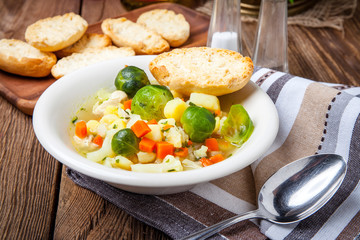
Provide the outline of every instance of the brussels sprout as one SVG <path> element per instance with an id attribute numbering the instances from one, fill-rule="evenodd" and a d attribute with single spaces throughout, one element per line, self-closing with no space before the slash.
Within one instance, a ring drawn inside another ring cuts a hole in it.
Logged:
<path id="1" fill-rule="evenodd" d="M 139 150 L 139 141 L 140 141 L 131 129 L 127 128 L 125 128 L 115 133 L 112 139 L 111 144 L 112 150 L 117 154 L 124 156 L 130 156 L 138 152 Z"/>
<path id="2" fill-rule="evenodd" d="M 202 142 L 211 135 L 215 127 L 215 118 L 213 114 L 208 110 L 202 107 L 196 106 L 189 106 L 184 112 L 181 118 L 181 123 L 183 126 L 184 130 L 189 136 L 192 141 L 197 142 Z"/>
<path id="3" fill-rule="evenodd" d="M 128 94 L 128 96 L 133 97 L 138 90 L 146 85 L 150 84 L 150 83 L 146 74 L 143 70 L 137 67 L 133 66 L 130 66 L 123 68 L 118 74 L 115 80 L 115 85 L 118 90 L 122 90 Z"/>
<path id="4" fill-rule="evenodd" d="M 252 133 L 254 128 L 253 123 L 244 107 L 239 104 L 231 106 L 227 119 L 225 120 L 221 129 L 221 133 L 226 140 L 240 147 L 244 142 L 246 142 Z"/>
<path id="5" fill-rule="evenodd" d="M 167 102 L 173 99 L 173 95 L 167 87 L 158 85 L 147 85 L 139 90 L 135 95 L 132 100 L 131 109 L 132 113 L 140 115 L 142 119 L 149 120 L 154 119 L 159 120 L 165 118 L 164 113 L 164 108 Z"/>

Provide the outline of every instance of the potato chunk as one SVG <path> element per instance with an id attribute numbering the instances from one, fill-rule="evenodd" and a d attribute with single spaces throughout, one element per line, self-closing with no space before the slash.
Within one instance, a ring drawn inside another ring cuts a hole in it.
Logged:
<path id="1" fill-rule="evenodd" d="M 216 96 L 200 93 L 191 93 L 189 101 L 195 104 L 196 105 L 203 107 L 213 112 L 220 110 L 220 104 L 219 100 Z"/>
<path id="2" fill-rule="evenodd" d="M 120 156 L 116 156 L 118 157 L 115 157 L 112 163 L 112 166 L 120 168 L 131 171 L 131 165 L 135 164 L 134 163 L 128 159 L 124 157 Z"/>
<path id="3" fill-rule="evenodd" d="M 188 106 L 184 101 L 179 98 L 175 98 L 167 102 L 164 109 L 164 114 L 166 118 L 173 118 L 178 122 L 180 122 L 181 116 Z"/>
<path id="4" fill-rule="evenodd" d="M 163 134 L 162 134 L 161 130 L 161 126 L 158 124 L 150 124 L 148 125 L 151 130 L 151 132 L 147 133 L 145 136 L 145 137 L 157 142 L 162 141 Z"/>
<path id="5" fill-rule="evenodd" d="M 154 162 L 156 158 L 156 154 L 152 152 L 144 152 L 140 151 L 137 153 L 138 159 L 138 161 L 143 164 L 145 163 L 149 163 Z"/>

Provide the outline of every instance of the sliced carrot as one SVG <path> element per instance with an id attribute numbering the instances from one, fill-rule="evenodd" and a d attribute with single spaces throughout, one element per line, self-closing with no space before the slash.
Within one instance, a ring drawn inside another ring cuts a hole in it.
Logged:
<path id="1" fill-rule="evenodd" d="M 164 126 L 162 130 L 165 131 L 166 131 L 173 127 L 173 125 L 168 124 Z"/>
<path id="2" fill-rule="evenodd" d="M 75 125 L 75 132 L 76 136 L 78 136 L 80 138 L 85 138 L 87 135 L 87 127 L 85 121 L 78 121 Z"/>
<path id="3" fill-rule="evenodd" d="M 157 124 L 157 121 L 154 119 L 153 119 L 149 121 L 148 120 L 147 124 Z"/>
<path id="4" fill-rule="evenodd" d="M 188 146 L 190 146 L 194 143 L 190 140 L 188 140 L 187 143 Z"/>
<path id="5" fill-rule="evenodd" d="M 98 135 L 93 139 L 93 143 L 94 143 L 100 147 L 102 146 L 103 142 L 103 138 L 99 135 Z"/>
<path id="6" fill-rule="evenodd" d="M 207 146 L 209 151 L 219 151 L 219 146 L 217 140 L 214 138 L 207 138 L 205 141 L 205 145 Z"/>
<path id="7" fill-rule="evenodd" d="M 174 155 L 174 148 L 173 144 L 166 142 L 157 142 L 156 144 L 156 148 L 157 158 L 163 159 L 168 155 Z"/>
<path id="8" fill-rule="evenodd" d="M 217 154 L 209 158 L 210 161 L 214 163 L 217 163 L 223 161 L 225 159 L 223 155 L 221 154 Z"/>
<path id="9" fill-rule="evenodd" d="M 143 137 L 139 143 L 139 149 L 144 152 L 153 152 L 155 148 L 156 142 L 148 138 L 144 137 Z"/>
<path id="10" fill-rule="evenodd" d="M 124 109 L 127 110 L 125 109 L 130 109 L 131 110 L 132 99 L 125 101 L 124 104 Z"/>
<path id="11" fill-rule="evenodd" d="M 152 131 L 151 130 L 147 124 L 142 120 L 139 120 L 135 122 L 131 127 L 131 128 L 137 137 L 142 137 L 148 133 Z"/>
<path id="12" fill-rule="evenodd" d="M 215 163 L 206 158 L 201 158 L 200 161 L 202 163 L 203 167 L 209 166 Z"/>
<path id="13" fill-rule="evenodd" d="M 174 153 L 176 155 L 174 156 L 182 157 L 186 157 L 188 154 L 188 148 L 184 147 L 176 149 Z"/>
<path id="14" fill-rule="evenodd" d="M 220 116 L 221 114 L 221 110 L 216 110 L 215 113 L 216 116 Z"/>

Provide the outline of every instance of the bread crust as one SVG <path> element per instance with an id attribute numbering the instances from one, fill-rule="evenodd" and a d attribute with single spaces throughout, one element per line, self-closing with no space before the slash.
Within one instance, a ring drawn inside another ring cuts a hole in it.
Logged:
<path id="1" fill-rule="evenodd" d="M 65 48 L 58 51 L 54 52 L 58 58 L 62 58 L 70 55 L 73 53 L 78 53 L 86 51 L 89 49 L 96 48 L 101 48 L 106 47 L 112 45 L 112 41 L 111 40 L 108 36 L 104 34 L 90 33 L 85 33 L 78 41 L 71 45 Z"/>
<path id="2" fill-rule="evenodd" d="M 102 48 L 93 48 L 81 53 L 73 53 L 72 55 L 65 57 L 61 59 L 55 64 L 51 70 L 52 75 L 57 79 L 62 77 L 65 75 L 78 69 L 101 61 L 108 60 L 115 58 L 120 57 L 134 56 L 135 54 L 134 50 L 129 47 L 123 47 L 119 48 L 114 46 L 109 46 Z"/>
<path id="3" fill-rule="evenodd" d="M 250 79 L 254 68 L 252 60 L 248 57 L 243 57 L 240 53 L 228 50 L 222 49 L 202 47 L 175 49 L 169 52 L 161 54 L 149 63 L 149 69 L 157 81 L 162 85 L 168 86 L 171 89 L 188 96 L 193 92 L 209 94 L 219 96 L 237 91 L 246 85 Z"/>
<path id="4" fill-rule="evenodd" d="M 171 47 L 176 47 L 180 46 L 187 41 L 190 35 L 190 25 L 182 14 L 176 14 L 174 11 L 165 9 L 155 9 L 141 14 L 137 20 L 137 24 L 138 23 L 156 32 L 162 36 L 166 41 L 168 41 Z"/>
<path id="5" fill-rule="evenodd" d="M 153 31 L 139 24 L 133 22 L 123 17 L 116 19 L 106 19 L 102 22 L 101 27 L 102 31 L 111 38 L 113 43 L 120 47 L 129 47 L 133 48 L 136 54 L 146 54 L 150 55 L 154 54 L 158 54 L 169 50 L 170 47 L 167 41 L 163 39 L 160 35 Z"/>
<path id="6" fill-rule="evenodd" d="M 22 41 L 14 39 L 2 39 L 0 42 L 0 69 L 1 69 L 7 72 L 23 76 L 34 77 L 44 77 L 50 74 L 51 69 L 57 60 L 55 54 L 47 52 L 43 52 Z"/>
<path id="7" fill-rule="evenodd" d="M 43 51 L 53 52 L 62 49 L 71 45 L 77 41 L 83 36 L 87 29 L 88 25 L 85 19 L 80 16 L 76 14 L 71 12 L 60 16 L 51 17 L 39 20 L 26 28 L 25 34 L 25 38 L 28 43 L 37 48 Z"/>

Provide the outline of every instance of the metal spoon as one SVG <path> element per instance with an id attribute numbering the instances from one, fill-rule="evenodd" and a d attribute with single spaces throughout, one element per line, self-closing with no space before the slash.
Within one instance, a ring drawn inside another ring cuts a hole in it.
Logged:
<path id="1" fill-rule="evenodd" d="M 293 223 L 302 220 L 316 212 L 319 209 L 330 199 L 340 186 L 345 176 L 347 167 L 345 160 L 341 156 L 334 154 L 319 154 L 300 159 L 285 166 L 280 169 L 265 182 L 258 195 L 258 209 L 253 211 L 238 215 L 197 232 L 186 237 L 183 239 L 205 239 L 234 224 L 247 219 L 256 218 L 264 219 L 273 223 L 284 224 Z"/>

